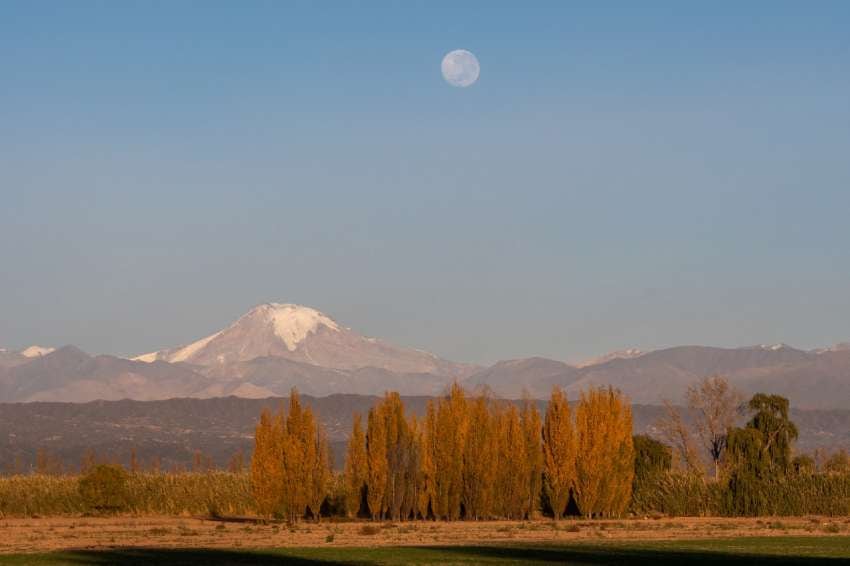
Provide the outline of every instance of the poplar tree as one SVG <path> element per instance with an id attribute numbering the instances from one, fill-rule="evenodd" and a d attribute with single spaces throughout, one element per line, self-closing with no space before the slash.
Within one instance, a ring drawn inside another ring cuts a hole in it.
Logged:
<path id="1" fill-rule="evenodd" d="M 435 461 L 437 434 L 436 429 L 436 410 L 433 400 L 429 400 L 426 409 L 426 415 L 419 432 L 420 455 L 419 468 L 419 487 L 417 499 L 417 509 L 421 518 L 427 518 L 436 498 L 435 481 Z"/>
<path id="2" fill-rule="evenodd" d="M 366 446 L 368 461 L 367 502 L 372 519 L 378 519 L 383 517 L 385 510 L 385 497 L 388 474 L 386 449 L 387 445 L 386 430 L 383 421 L 382 411 L 380 407 L 374 407 L 369 411 L 367 425 Z"/>
<path id="3" fill-rule="evenodd" d="M 404 413 L 404 407 L 398 392 L 388 392 L 380 406 L 379 413 L 382 417 L 382 424 L 385 429 L 387 469 L 387 484 L 385 494 L 386 499 L 384 507 L 388 510 L 391 518 L 397 520 L 402 518 L 402 509 L 412 509 L 412 503 L 404 500 L 413 496 L 407 485 L 413 480 L 413 471 L 410 466 L 414 458 L 413 447 L 413 438 Z"/>
<path id="4" fill-rule="evenodd" d="M 463 389 L 456 383 L 452 386 L 448 396 L 439 400 L 436 413 L 436 432 L 434 446 L 434 491 L 433 510 L 436 516 L 453 521 L 460 517 L 463 491 L 463 451 L 466 435 L 466 399 Z"/>
<path id="5" fill-rule="evenodd" d="M 267 408 L 261 414 L 255 433 L 255 448 L 251 463 L 251 485 L 259 513 L 267 516 L 275 514 L 286 516 L 289 521 L 296 521 L 304 515 L 308 508 L 316 519 L 320 518 L 321 508 L 330 488 L 331 474 L 330 453 L 326 434 L 322 426 L 318 424 L 310 408 L 302 409 L 297 389 L 291 391 L 288 414 L 282 406 L 274 416 Z"/>
<path id="6" fill-rule="evenodd" d="M 348 443 L 345 466 L 345 507 L 347 516 L 356 516 L 359 512 L 367 481 L 369 468 L 367 459 L 365 437 L 362 427 L 361 414 L 355 413 L 353 421 L 352 433 Z"/>
<path id="7" fill-rule="evenodd" d="M 294 388 L 290 393 L 289 411 L 285 421 L 285 437 L 283 442 L 284 466 L 284 486 L 283 493 L 284 507 L 289 520 L 294 521 L 303 516 L 307 507 L 307 491 L 310 481 L 304 470 L 310 465 L 308 455 L 302 441 L 305 424 L 305 415 L 300 403 L 300 397 Z"/>
<path id="8" fill-rule="evenodd" d="M 493 482 L 496 465 L 495 456 L 496 442 L 490 403 L 489 399 L 483 394 L 466 403 L 464 407 L 464 427 L 467 431 L 462 449 L 462 480 L 463 484 L 462 501 L 467 518 L 478 520 L 487 516 L 492 512 Z M 523 443 L 520 435 L 519 442 Z"/>
<path id="9" fill-rule="evenodd" d="M 576 473 L 576 441 L 568 401 L 562 390 L 556 386 L 553 390 L 547 408 L 543 428 L 544 476 L 544 486 L 546 494 L 556 520 L 560 519 L 564 515 L 570 496 L 571 489 L 575 481 Z"/>
<path id="10" fill-rule="evenodd" d="M 299 515 L 304 515 L 308 507 L 315 516 L 318 512 L 312 508 L 313 502 L 313 487 L 316 482 L 315 477 L 317 473 L 319 457 L 316 444 L 317 428 L 315 418 L 310 407 L 306 407 L 302 413 L 301 426 L 292 438 L 291 447 L 301 453 L 300 468 L 297 478 L 299 487 L 296 491 L 296 504 Z"/>
<path id="11" fill-rule="evenodd" d="M 541 417 L 536 404 L 526 395 L 524 399 L 521 415 L 521 422 L 525 445 L 524 449 L 525 455 L 522 475 L 525 480 L 526 501 L 524 505 L 524 515 L 530 518 L 536 515 L 539 511 L 539 504 L 542 487 L 542 482 L 544 463 L 544 457 L 542 443 L 542 424 Z"/>
<path id="12" fill-rule="evenodd" d="M 500 516 L 511 519 L 521 519 L 528 514 L 529 496 L 529 460 L 524 429 L 516 406 L 510 404 L 505 408 L 497 410 L 493 418 L 496 422 L 496 452 L 492 467 L 495 471 L 494 490 L 494 498 L 495 512 Z"/>
<path id="13" fill-rule="evenodd" d="M 251 482 L 252 492 L 257 505 L 257 510 L 261 515 L 270 516 L 279 511 L 282 503 L 282 496 L 284 485 L 283 437 L 282 415 L 273 416 L 268 409 L 264 409 L 255 430 L 255 446 L 251 462 Z"/>
<path id="14" fill-rule="evenodd" d="M 424 520 L 428 515 L 429 500 L 428 478 L 425 473 L 428 465 L 425 461 L 427 457 L 424 438 L 424 422 L 411 415 L 410 422 L 413 456 L 410 466 L 409 499 L 408 503 L 409 507 L 407 514 L 415 518 L 420 517 Z"/>
<path id="15" fill-rule="evenodd" d="M 321 508 L 330 488 L 331 478 L 331 457 L 326 433 L 322 426 L 318 425 L 315 430 L 313 442 L 315 447 L 314 467 L 313 468 L 310 488 L 309 505 L 312 513 L 317 522 L 321 520 Z"/>
<path id="16" fill-rule="evenodd" d="M 634 472 L 634 456 L 632 440 L 632 417 L 630 407 L 620 394 L 609 387 L 588 390 L 582 394 L 576 413 L 576 430 L 577 448 L 576 473 L 574 487 L 576 502 L 582 514 L 591 517 L 595 515 L 620 515 L 626 508 L 630 499 Z"/>

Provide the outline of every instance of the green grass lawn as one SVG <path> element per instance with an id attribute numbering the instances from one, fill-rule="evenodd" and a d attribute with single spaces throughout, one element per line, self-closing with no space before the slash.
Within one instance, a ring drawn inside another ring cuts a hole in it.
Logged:
<path id="1" fill-rule="evenodd" d="M 487 545 L 460 547 L 305 548 L 252 551 L 244 550 L 152 549 L 117 549 L 105 551 L 73 551 L 45 554 L 0 555 L 0 565 L 12 564 L 43 565 L 118 564 L 134 566 L 164 564 L 207 565 L 230 564 L 244 565 L 373 564 L 397 565 L 416 564 L 650 564 L 661 565 L 704 564 L 744 565 L 757 563 L 768 566 L 791 564 L 850 564 L 850 537 L 748 537 L 731 539 L 637 542 L 586 543 L 582 542 L 560 545 Z"/>

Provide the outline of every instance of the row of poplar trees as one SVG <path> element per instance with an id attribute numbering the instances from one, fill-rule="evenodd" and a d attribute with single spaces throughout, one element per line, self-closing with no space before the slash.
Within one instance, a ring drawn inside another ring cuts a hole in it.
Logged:
<path id="1" fill-rule="evenodd" d="M 573 505 L 572 510 L 586 516 L 618 516 L 624 512 L 630 501 L 634 471 L 631 405 L 613 389 L 591 389 L 582 394 L 573 414 L 564 393 L 555 387 L 542 420 L 535 403 L 527 399 L 521 406 L 484 395 L 470 397 L 456 384 L 445 397 L 429 402 L 424 418 L 407 415 L 399 394 L 390 391 L 368 414 L 365 430 L 360 415 L 355 415 L 344 471 L 344 507 L 348 516 L 367 515 L 375 519 L 433 518 L 446 520 L 495 518 L 523 519 L 535 516 L 545 509 L 558 519 Z"/>
<path id="2" fill-rule="evenodd" d="M 294 522 L 309 512 L 318 519 L 332 483 L 331 458 L 326 433 L 309 407 L 302 408 L 298 393 L 293 389 L 290 399 L 288 412 L 282 406 L 275 415 L 268 410 L 263 410 L 255 431 L 255 448 L 251 464 L 251 485 L 258 512 L 266 516 L 278 515 Z"/>

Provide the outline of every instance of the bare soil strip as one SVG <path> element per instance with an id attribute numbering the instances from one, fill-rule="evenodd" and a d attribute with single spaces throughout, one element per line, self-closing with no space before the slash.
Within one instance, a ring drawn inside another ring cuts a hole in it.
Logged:
<path id="1" fill-rule="evenodd" d="M 673 518 L 600 521 L 567 520 L 559 522 L 550 521 L 414 522 L 384 523 L 358 522 L 304 522 L 291 526 L 281 523 L 258 523 L 252 520 L 160 517 L 58 518 L 18 518 L 0 519 L 0 553 L 40 552 L 76 549 L 100 549 L 133 547 L 192 548 L 343 547 L 465 545 L 496 543 L 546 543 L 613 540 L 664 540 L 758 536 L 849 535 L 850 518 L 811 517 L 746 519 L 738 518 Z"/>

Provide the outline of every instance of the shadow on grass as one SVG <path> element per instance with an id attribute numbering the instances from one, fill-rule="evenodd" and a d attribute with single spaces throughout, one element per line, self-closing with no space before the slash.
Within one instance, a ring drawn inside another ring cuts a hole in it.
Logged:
<path id="1" fill-rule="evenodd" d="M 804 556 L 790 548 L 786 555 L 763 555 L 754 550 L 738 552 L 736 548 L 716 551 L 632 547 L 621 545 L 583 544 L 542 546 L 527 545 L 507 546 L 382 547 L 376 548 L 330 548 L 259 550 L 173 549 L 117 549 L 97 551 L 72 551 L 50 556 L 60 564 L 88 564 L 95 565 L 118 564 L 133 566 L 142 565 L 255 565 L 384 564 L 438 564 L 447 562 L 457 564 L 556 564 L 589 565 L 616 564 L 649 564 L 662 566 L 688 564 L 720 564 L 727 566 L 758 564 L 768 566 L 783 566 L 793 564 L 835 565 L 848 563 L 847 556 L 836 558 Z M 850 542 L 846 542 L 847 548 L 850 554 Z"/>
<path id="2" fill-rule="evenodd" d="M 263 566 L 332 564 L 336 562 L 301 557 L 271 552 L 206 549 L 149 549 L 122 549 L 62 552 L 59 563 L 66 564 L 146 566 L 151 565 L 205 566 L 216 565 L 254 565 Z"/>
<path id="3" fill-rule="evenodd" d="M 686 564 L 738 566 L 757 564 L 761 566 L 780 566 L 806 564 L 829 565 L 848 564 L 848 557 L 828 557 L 796 556 L 791 553 L 784 555 L 767 555 L 755 553 L 735 553 L 721 550 L 716 552 L 697 550 L 651 548 L 630 548 L 625 546 L 581 544 L 565 546 L 494 546 L 448 547 L 434 548 L 445 555 L 454 555 L 457 561 L 475 563 L 541 563 L 584 565 L 631 564 L 649 564 L 661 566 L 676 566 Z M 850 557 L 850 542 L 847 550 Z"/>

